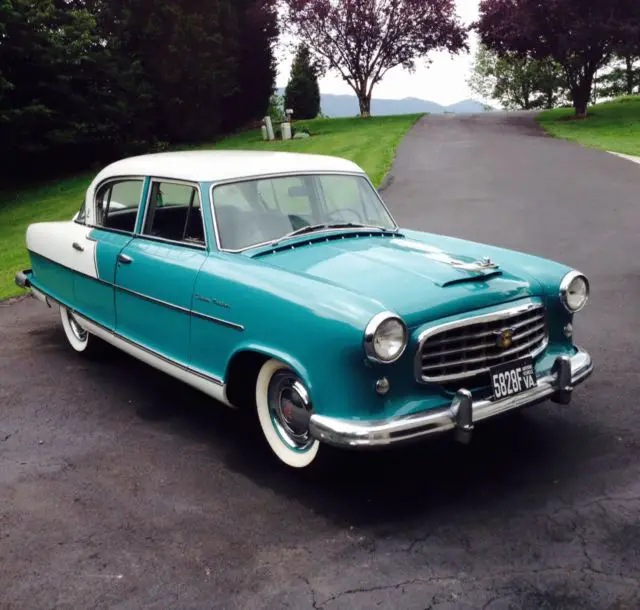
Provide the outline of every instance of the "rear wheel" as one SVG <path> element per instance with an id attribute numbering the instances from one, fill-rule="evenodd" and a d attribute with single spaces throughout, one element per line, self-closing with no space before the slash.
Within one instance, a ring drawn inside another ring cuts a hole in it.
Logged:
<path id="1" fill-rule="evenodd" d="M 317 457 L 320 443 L 312 437 L 309 431 L 309 419 L 311 415 L 312 406 L 308 392 L 299 376 L 282 362 L 272 359 L 263 364 L 258 374 L 256 386 L 256 403 L 259 422 L 263 433 L 269 445 L 278 458 L 287 465 L 294 468 L 304 468 L 310 466 Z"/>
<path id="2" fill-rule="evenodd" d="M 92 356 L 97 354 L 101 346 L 98 338 L 90 334 L 81 324 L 71 311 L 63 306 L 60 306 L 60 311 L 62 324 L 67 340 L 74 351 L 87 356 Z"/>

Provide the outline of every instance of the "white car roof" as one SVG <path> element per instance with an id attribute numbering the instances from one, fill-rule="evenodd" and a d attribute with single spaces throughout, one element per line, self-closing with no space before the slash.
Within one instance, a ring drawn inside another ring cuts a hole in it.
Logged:
<path id="1" fill-rule="evenodd" d="M 106 179 L 121 176 L 154 176 L 164 178 L 197 182 L 209 182 L 238 179 L 273 174 L 309 172 L 339 172 L 364 173 L 360 167 L 350 161 L 336 157 L 319 155 L 263 151 L 203 151 L 170 152 L 144 155 L 123 159 L 109 165 L 98 174 L 93 182 L 94 186 Z"/>

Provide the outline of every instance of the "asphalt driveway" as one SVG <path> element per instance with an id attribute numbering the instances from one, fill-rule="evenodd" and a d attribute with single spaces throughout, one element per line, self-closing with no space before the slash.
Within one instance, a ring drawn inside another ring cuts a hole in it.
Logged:
<path id="1" fill-rule="evenodd" d="M 216 406 L 208 398 L 115 351 L 100 365 L 84 361 L 68 351 L 57 317 L 34 300 L 0 304 L 0 609 L 157 608 L 402 608 L 575 609 L 636 608 L 640 605 L 640 305 L 640 167 L 622 159 L 543 136 L 529 115 L 432 117 L 419 123 L 401 146 L 386 197 L 400 224 L 515 248 L 556 259 L 583 270 L 592 280 L 593 300 L 575 324 L 578 341 L 593 353 L 598 370 L 567 406 L 544 404 L 516 417 L 485 426 L 469 448 L 442 441 L 381 454 L 346 454 L 332 474 L 316 477 L 281 469 L 247 419 Z"/>

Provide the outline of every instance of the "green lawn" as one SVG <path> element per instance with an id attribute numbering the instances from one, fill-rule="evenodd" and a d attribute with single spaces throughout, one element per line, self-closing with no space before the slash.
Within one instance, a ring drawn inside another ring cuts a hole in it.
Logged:
<path id="1" fill-rule="evenodd" d="M 574 113 L 573 109 L 559 109 L 543 112 L 538 119 L 541 125 L 552 135 L 556 137 L 574 141 L 587 146 L 630 155 L 640 156 L 640 96 L 629 96 L 609 102 L 596 105 L 591 107 L 587 118 L 583 120 L 571 120 Z"/>
<path id="2" fill-rule="evenodd" d="M 316 120 L 296 123 L 297 127 L 305 126 L 313 136 L 309 139 L 284 142 L 262 142 L 259 131 L 244 132 L 198 148 L 272 150 L 334 155 L 350 159 L 362 167 L 376 185 L 380 183 L 392 163 L 396 148 L 410 127 L 419 119 L 421 115 L 402 115 L 404 116 Z M 28 258 L 24 243 L 25 230 L 29 224 L 35 222 L 68 219 L 79 209 L 86 189 L 92 178 L 92 174 L 84 173 L 77 176 L 37 186 L 0 192 L 0 300 L 23 292 L 14 284 L 15 271 L 28 267 Z"/>

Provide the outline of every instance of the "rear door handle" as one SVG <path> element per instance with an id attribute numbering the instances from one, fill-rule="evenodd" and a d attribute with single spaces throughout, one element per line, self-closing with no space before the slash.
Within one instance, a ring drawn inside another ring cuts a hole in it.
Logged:
<path id="1" fill-rule="evenodd" d="M 72 247 L 77 251 L 82 252 L 84 251 L 84 247 L 77 242 L 73 242 Z"/>
<path id="2" fill-rule="evenodd" d="M 130 264 L 134 261 L 133 260 L 130 256 L 122 253 L 118 255 L 118 261 L 123 264 Z"/>

